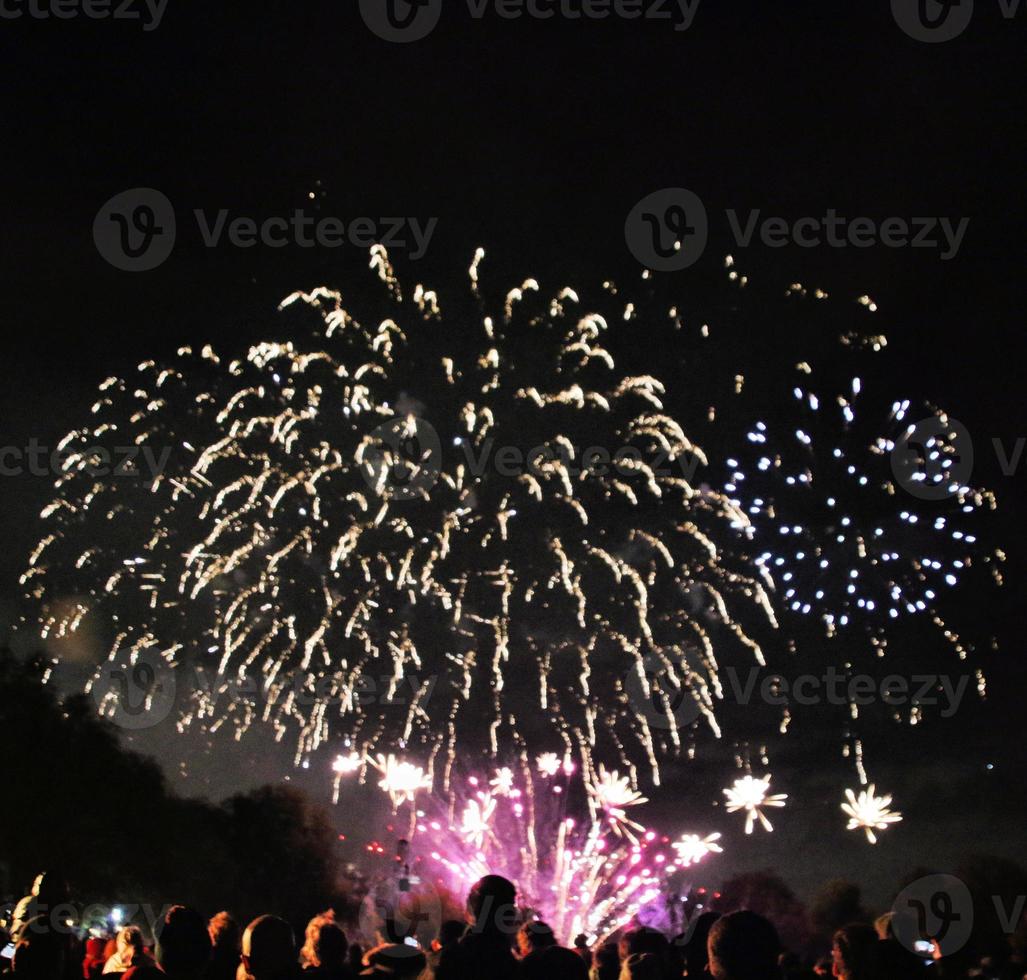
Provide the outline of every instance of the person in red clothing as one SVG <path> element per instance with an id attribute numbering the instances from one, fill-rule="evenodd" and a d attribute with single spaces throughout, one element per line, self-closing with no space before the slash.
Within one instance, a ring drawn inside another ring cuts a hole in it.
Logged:
<path id="1" fill-rule="evenodd" d="M 107 957 L 105 956 L 106 940 L 102 938 L 89 938 L 86 942 L 82 968 L 83 980 L 100 980 Z"/>

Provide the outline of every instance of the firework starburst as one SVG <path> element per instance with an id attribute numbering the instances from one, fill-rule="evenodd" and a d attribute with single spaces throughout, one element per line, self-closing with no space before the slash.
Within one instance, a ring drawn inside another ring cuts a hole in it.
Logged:
<path id="1" fill-rule="evenodd" d="M 749 774 L 736 780 L 731 787 L 722 790 L 727 799 L 726 809 L 730 812 L 744 811 L 746 815 L 745 834 L 751 834 L 757 820 L 768 832 L 773 830 L 773 826 L 763 812 L 764 807 L 784 807 L 787 794 L 770 795 L 770 774 L 758 779 Z"/>
<path id="2" fill-rule="evenodd" d="M 676 852 L 679 860 L 684 868 L 698 863 L 710 854 L 717 853 L 722 853 L 723 849 L 718 842 L 722 835 L 718 832 L 709 834 L 704 838 L 696 834 L 686 834 L 672 844 Z"/>
<path id="3" fill-rule="evenodd" d="M 875 792 L 875 786 L 871 784 L 866 788 L 862 789 L 857 793 L 848 788 L 845 793 L 847 802 L 841 804 L 841 808 L 850 819 L 847 824 L 847 830 L 864 830 L 870 844 L 876 844 L 877 840 L 874 830 L 886 830 L 889 826 L 902 820 L 902 816 L 899 812 L 891 810 L 892 796 L 886 795 L 878 797 Z"/>

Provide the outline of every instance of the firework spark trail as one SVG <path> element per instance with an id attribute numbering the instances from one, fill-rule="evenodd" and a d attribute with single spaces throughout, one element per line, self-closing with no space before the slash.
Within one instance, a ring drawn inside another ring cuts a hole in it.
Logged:
<path id="1" fill-rule="evenodd" d="M 94 406 L 95 422 L 67 438 L 84 452 L 67 463 L 23 583 L 41 610 L 43 636 L 65 637 L 89 615 L 114 635 L 109 661 L 134 660 L 146 649 L 196 674 L 180 725 L 272 725 L 277 737 L 295 736 L 297 762 L 337 738 L 363 758 L 397 752 L 427 761 L 427 779 L 448 775 L 458 746 L 484 744 L 495 760 L 522 740 L 535 752 L 574 753 L 591 775 L 593 754 L 616 761 L 635 783 L 640 766 L 659 781 L 659 751 L 681 749 L 676 724 L 653 725 L 650 708 L 627 695 L 622 678 L 636 675 L 645 689 L 647 658 L 663 663 L 677 689 L 689 693 L 714 732 L 720 658 L 764 660 L 757 633 L 773 619 L 765 585 L 730 552 L 739 511 L 724 494 L 692 485 L 679 463 L 705 460 L 683 426 L 664 411 L 665 387 L 651 374 L 620 374 L 605 343 L 629 317 L 610 288 L 590 307 L 568 288 L 547 299 L 531 278 L 490 306 L 480 291 L 481 252 L 472 264 L 470 297 L 450 314 L 443 297 L 418 285 L 409 299 L 380 247 L 371 254 L 382 298 L 367 314 L 350 312 L 339 293 L 322 288 L 288 297 L 281 306 L 314 334 L 291 324 L 288 341 L 257 343 L 239 360 L 185 348 L 170 366 L 146 361 L 133 379 L 107 379 Z M 84 450 L 107 440 L 172 451 L 167 468 L 151 481 L 95 479 Z M 508 474 L 489 455 L 506 446 L 540 449 L 533 465 Z M 597 467 L 581 457 L 589 446 L 632 449 L 622 463 Z M 424 443 L 425 419 L 441 440 L 438 453 Z M 261 693 L 256 700 L 231 696 L 245 681 Z"/>

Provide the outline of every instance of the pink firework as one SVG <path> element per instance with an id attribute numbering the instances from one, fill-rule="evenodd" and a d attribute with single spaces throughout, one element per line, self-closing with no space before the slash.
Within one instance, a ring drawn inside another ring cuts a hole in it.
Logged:
<path id="1" fill-rule="evenodd" d="M 436 871 L 436 880 L 462 895 L 476 879 L 486 874 L 501 874 L 517 883 L 521 903 L 552 926 L 557 935 L 566 941 L 582 932 L 594 941 L 639 918 L 657 914 L 672 890 L 669 880 L 699 859 L 677 851 L 667 838 L 637 822 L 631 822 L 632 834 L 625 835 L 617 810 L 581 805 L 582 818 L 575 817 L 574 787 L 566 775 L 550 775 L 550 765 L 541 765 L 536 774 L 525 759 L 510 781 L 510 769 L 485 777 L 472 776 L 454 783 L 451 799 L 434 813 L 427 797 L 420 798 L 412 850 L 420 857 L 422 868 Z"/>

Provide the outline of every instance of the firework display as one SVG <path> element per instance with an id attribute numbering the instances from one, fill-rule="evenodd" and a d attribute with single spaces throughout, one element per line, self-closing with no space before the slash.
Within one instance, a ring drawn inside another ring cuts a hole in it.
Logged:
<path id="1" fill-rule="evenodd" d="M 942 427 L 921 444 L 933 468 L 904 485 L 894 472 L 895 450 L 913 442 L 923 412 L 867 389 L 862 368 L 888 344 L 869 324 L 828 337 L 802 334 L 768 353 L 667 303 L 641 307 L 608 282 L 592 297 L 530 279 L 494 297 L 487 291 L 480 249 L 456 295 L 402 286 L 382 247 L 370 253 L 377 293 L 357 304 L 325 287 L 284 300 L 280 339 L 256 344 L 236 360 L 184 347 L 172 363 L 143 362 L 133 378 L 104 381 L 89 424 L 63 440 L 66 462 L 24 580 L 46 637 L 65 638 L 88 622 L 111 639 L 103 670 L 148 656 L 191 675 L 180 695 L 180 725 L 245 732 L 258 723 L 294 740 L 298 764 L 326 746 L 337 752 L 335 780 L 375 770 L 394 807 L 414 805 L 430 789 L 460 808 L 446 823 L 465 853 L 438 859 L 453 869 L 509 866 L 515 849 L 522 879 L 539 895 L 567 888 L 554 913 L 593 932 L 649 896 L 648 855 L 652 834 L 630 814 L 661 781 L 664 759 L 693 755 L 698 734 L 735 737 L 737 767 L 725 809 L 745 813 L 745 832 L 773 828 L 764 810 L 786 805 L 743 748 L 752 739 L 766 768 L 765 738 L 785 736 L 796 705 L 786 699 L 771 731 L 725 732 L 726 670 L 784 670 L 797 650 L 810 662 L 878 672 L 893 631 L 924 622 L 931 636 L 918 655 L 934 657 L 937 644 L 966 661 L 975 648 L 945 617 L 943 596 L 982 574 L 998 582 L 1001 556 L 980 544 L 974 523 L 995 501 L 963 480 L 943 412 L 929 410 Z M 869 841 L 900 818 L 867 782 L 853 702 L 845 704 L 842 743 L 865 789 L 842 808 Z M 550 827 L 559 844 L 546 886 L 537 875 L 536 787 L 576 775 L 584 800 Z M 94 475 L 98 450 L 130 443 L 166 463 L 148 479 L 115 480 Z M 690 380 L 676 387 L 650 371 L 651 350 L 632 341 L 642 319 L 655 337 L 678 337 Z M 689 835 L 656 863 L 680 867 L 719 850 L 717 835 Z M 459 751 L 483 752 L 494 769 L 472 792 L 453 774 Z M 815 309 L 829 297 L 794 284 L 788 297 Z M 728 259 L 727 280 L 740 296 L 749 282 Z M 864 296 L 850 307 L 872 319 L 876 304 Z M 803 645 L 813 623 L 821 647 Z M 905 720 L 916 724 L 922 708 L 913 702 Z"/>
<path id="2" fill-rule="evenodd" d="M 615 774 L 607 774 L 588 787 L 589 805 L 580 817 L 575 817 L 574 784 L 567 770 L 550 773 L 523 760 L 515 769 L 500 770 L 491 779 L 472 775 L 458 779 L 445 803 L 428 793 L 409 800 L 416 816 L 409 848 L 416 861 L 417 879 L 422 888 L 443 885 L 459 896 L 484 874 L 500 874 L 518 883 L 520 905 L 564 936 L 586 935 L 591 943 L 635 920 L 666 918 L 668 896 L 674 879 L 712 854 L 721 853 L 716 832 L 703 838 L 691 833 L 674 842 L 633 820 L 630 838 L 624 831 L 624 808 L 639 805 L 645 800 L 628 798 Z M 401 872 L 409 879 L 411 871 L 405 864 Z"/>
<path id="3" fill-rule="evenodd" d="M 448 318 L 437 295 L 419 286 L 410 297 L 401 288 L 382 249 L 374 251 L 383 300 L 370 321 L 347 310 L 340 294 L 322 290 L 290 296 L 282 307 L 313 324 L 312 343 L 259 343 L 242 360 L 224 361 L 211 350 L 181 350 L 177 363 L 142 363 L 136 379 L 105 381 L 91 427 L 69 435 L 65 447 L 101 445 L 104 439 L 172 450 L 164 471 L 151 482 L 94 479 L 86 454 L 70 457 L 24 582 L 43 608 L 43 635 L 59 637 L 75 630 L 86 616 L 101 617 L 114 633 L 110 659 L 132 661 L 144 650 L 203 672 L 182 722 L 247 727 L 259 719 L 297 737 L 297 761 L 338 737 L 362 753 L 400 751 L 426 761 L 429 776 L 445 775 L 459 743 L 484 743 L 495 759 L 520 738 L 539 751 L 573 752 L 590 773 L 594 754 L 617 760 L 633 780 L 640 765 L 659 781 L 658 739 L 679 742 L 672 717 L 652 717 L 659 697 L 631 697 L 647 688 L 652 663 L 664 664 L 713 726 L 718 656 L 765 662 L 756 632 L 774 620 L 766 585 L 729 549 L 740 514 L 724 493 L 695 486 L 664 462 L 703 456 L 682 425 L 663 411 L 664 385 L 652 375 L 621 375 L 604 343 L 614 326 L 565 287 L 547 298 L 533 279 L 504 295 L 493 314 L 477 287 L 480 252 L 471 270 L 471 303 Z M 260 704 L 224 695 L 245 678 L 258 683 Z"/>

